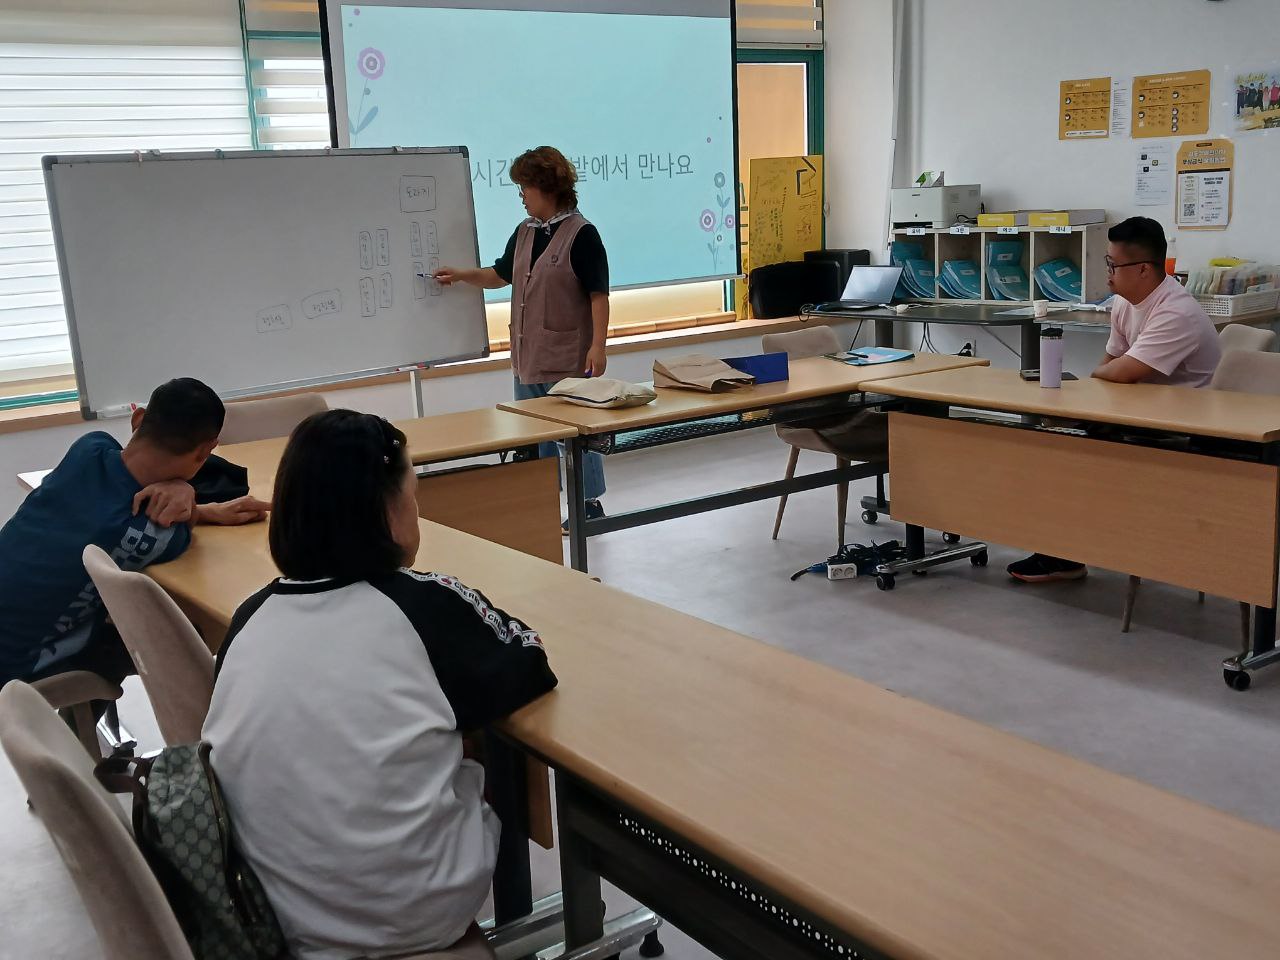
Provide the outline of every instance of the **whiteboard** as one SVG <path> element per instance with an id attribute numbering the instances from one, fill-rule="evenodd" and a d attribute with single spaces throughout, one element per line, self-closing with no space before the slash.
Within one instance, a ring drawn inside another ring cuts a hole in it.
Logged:
<path id="1" fill-rule="evenodd" d="M 87 418 L 119 414 L 148 397 L 154 386 L 177 375 L 200 378 L 227 399 L 487 355 L 488 339 L 481 291 L 460 283 L 446 288 L 427 278 L 440 266 L 477 267 L 478 251 L 467 149 L 455 148 L 117 155 L 45 157 L 45 176 L 82 411 Z"/>

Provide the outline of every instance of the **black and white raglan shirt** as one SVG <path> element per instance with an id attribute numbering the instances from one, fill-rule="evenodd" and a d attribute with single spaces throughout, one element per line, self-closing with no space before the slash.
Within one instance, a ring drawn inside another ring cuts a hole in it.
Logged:
<path id="1" fill-rule="evenodd" d="M 217 679 L 202 735 L 212 744 L 212 763 L 226 795 L 237 844 L 261 881 L 289 942 L 289 954 L 302 960 L 334 960 L 444 948 L 461 938 L 483 905 L 495 866 L 500 825 L 483 798 L 483 769 L 462 755 L 462 732 L 472 731 L 527 704 L 557 685 L 536 632 L 451 576 L 403 570 L 379 581 L 276 581 L 241 605 L 219 654 Z"/>

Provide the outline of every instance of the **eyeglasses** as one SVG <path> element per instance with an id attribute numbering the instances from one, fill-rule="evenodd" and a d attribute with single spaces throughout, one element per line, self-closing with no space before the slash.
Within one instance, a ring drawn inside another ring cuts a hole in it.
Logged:
<path id="1" fill-rule="evenodd" d="M 1149 260 L 1143 260 L 1121 263 L 1117 263 L 1108 256 L 1104 258 L 1109 276 L 1113 275 L 1117 269 L 1144 264 L 1150 264 L 1156 266 L 1160 266 L 1159 261 Z"/>

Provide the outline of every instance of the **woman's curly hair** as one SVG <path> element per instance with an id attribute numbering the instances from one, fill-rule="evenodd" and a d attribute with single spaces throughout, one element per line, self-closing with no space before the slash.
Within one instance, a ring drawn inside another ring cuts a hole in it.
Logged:
<path id="1" fill-rule="evenodd" d="M 555 200 L 558 211 L 577 207 L 578 199 L 575 185 L 578 179 L 578 174 L 573 164 L 556 148 L 544 145 L 524 152 L 511 164 L 510 173 L 511 180 L 519 185 L 532 187 L 551 195 Z"/>

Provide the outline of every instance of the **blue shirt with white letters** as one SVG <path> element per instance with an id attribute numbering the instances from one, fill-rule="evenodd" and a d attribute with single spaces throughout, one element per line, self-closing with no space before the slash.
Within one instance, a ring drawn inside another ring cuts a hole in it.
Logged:
<path id="1" fill-rule="evenodd" d="M 24 678 L 83 649 L 105 617 L 102 602 L 83 565 L 82 552 L 87 544 L 97 544 L 125 570 L 138 570 L 150 564 L 176 558 L 191 544 L 190 526 L 181 523 L 165 529 L 150 522 L 143 512 L 133 516 L 132 500 L 142 488 L 123 464 L 121 444 L 106 432 L 92 432 L 76 441 L 61 461 L 0 531 L 0 685 L 12 678 Z"/>

